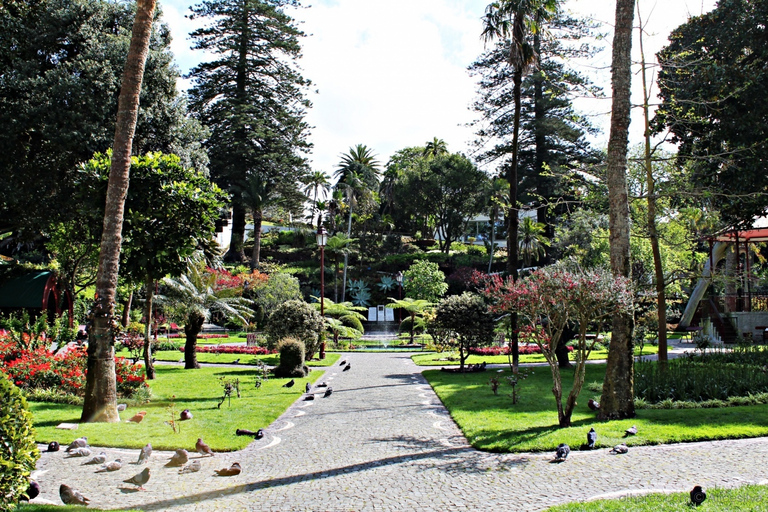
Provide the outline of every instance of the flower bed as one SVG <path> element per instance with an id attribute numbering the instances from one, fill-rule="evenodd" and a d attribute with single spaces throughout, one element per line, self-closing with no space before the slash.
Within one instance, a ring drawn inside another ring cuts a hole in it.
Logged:
<path id="1" fill-rule="evenodd" d="M 197 339 L 208 339 L 225 338 L 229 338 L 229 334 L 225 333 L 215 333 L 217 334 L 211 333 L 201 333 L 197 335 Z M 163 337 L 167 337 L 172 339 L 177 338 L 185 338 L 186 335 L 182 333 L 172 333 L 167 335 L 163 335 Z"/>
<path id="2" fill-rule="evenodd" d="M 22 350 L 6 338 L 0 338 L 0 358 L 4 363 L 0 368 L 0 372 L 7 376 L 19 387 L 25 390 L 48 390 L 53 389 L 77 396 L 83 396 L 85 387 L 87 354 L 84 348 L 76 346 L 55 355 L 44 348 L 32 350 Z M 129 397 L 140 387 L 145 385 L 145 380 L 143 367 L 131 364 L 124 358 L 115 358 L 115 365 L 118 395 Z"/>
<path id="3" fill-rule="evenodd" d="M 232 345 L 211 345 L 199 346 L 196 346 L 196 352 L 201 353 L 233 354 L 258 355 L 276 354 L 277 350 L 269 350 L 263 347 L 252 347 Z M 184 352 L 184 347 L 179 347 L 180 352 Z"/>
<path id="4" fill-rule="evenodd" d="M 511 346 L 497 347 L 492 347 L 470 348 L 469 353 L 473 355 L 486 356 L 511 355 Z M 519 354 L 523 355 L 534 354 L 540 354 L 541 350 L 539 346 L 534 344 L 519 344 Z M 571 352 L 575 349 L 571 346 L 567 346 L 568 351 Z"/>

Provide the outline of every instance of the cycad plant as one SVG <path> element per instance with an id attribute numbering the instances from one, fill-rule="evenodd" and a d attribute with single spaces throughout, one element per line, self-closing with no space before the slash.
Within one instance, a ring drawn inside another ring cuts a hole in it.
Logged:
<path id="1" fill-rule="evenodd" d="M 242 297 L 232 296 L 232 289 L 214 290 L 216 276 L 207 270 L 202 257 L 198 257 L 191 261 L 187 273 L 178 278 L 166 278 L 162 281 L 166 288 L 166 293 L 160 297 L 158 302 L 164 304 L 167 312 L 183 321 L 186 341 L 185 346 L 185 369 L 200 368 L 196 358 L 196 349 L 197 337 L 201 330 L 204 323 L 210 318 L 212 313 L 219 314 L 229 320 L 237 320 L 247 326 L 247 318 L 251 317 L 253 312 L 250 307 L 251 301 Z"/>

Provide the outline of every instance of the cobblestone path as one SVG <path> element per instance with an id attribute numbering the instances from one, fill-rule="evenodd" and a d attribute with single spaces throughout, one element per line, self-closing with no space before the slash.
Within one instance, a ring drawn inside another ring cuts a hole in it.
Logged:
<path id="1" fill-rule="evenodd" d="M 60 453 L 42 453 L 36 476 L 44 490 L 41 497 L 59 504 L 58 487 L 64 481 L 91 498 L 91 506 L 101 508 L 135 508 L 143 510 L 319 512 L 374 511 L 535 511 L 560 503 L 610 495 L 657 490 L 689 490 L 695 483 L 707 487 L 763 482 L 768 464 L 768 438 L 632 448 L 628 455 L 610 456 L 607 450 L 572 454 L 565 464 L 551 464 L 552 454 L 490 454 L 472 450 L 408 355 L 395 353 L 361 354 L 345 354 L 352 367 L 347 373 L 338 366 L 330 367 L 322 378 L 335 389 L 331 397 L 323 398 L 319 388 L 316 401 L 298 401 L 267 429 L 267 435 L 242 451 L 217 455 L 212 459 L 202 459 L 204 469 L 194 474 L 180 475 L 176 469 L 162 467 L 171 454 L 155 453 L 149 463 L 154 475 L 144 491 L 131 492 L 121 480 L 133 475 L 135 470 L 101 474 L 79 470 L 80 459 L 64 459 Z M 236 477 L 217 477 L 212 471 L 236 461 L 240 462 L 244 470 Z M 134 460 L 138 450 L 125 451 L 127 460 Z M 120 450 L 109 450 L 109 456 L 119 456 Z"/>

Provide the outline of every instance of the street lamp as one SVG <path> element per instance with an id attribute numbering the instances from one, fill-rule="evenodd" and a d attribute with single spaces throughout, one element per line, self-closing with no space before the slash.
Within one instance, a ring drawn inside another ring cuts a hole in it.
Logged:
<path id="1" fill-rule="evenodd" d="M 327 242 L 327 231 L 321 226 L 319 226 L 316 235 L 317 244 L 320 250 L 320 263 L 321 283 L 320 294 L 321 314 L 324 318 L 324 248 Z M 325 342 L 322 340 L 320 350 L 320 359 L 325 359 Z"/>
<path id="2" fill-rule="evenodd" d="M 402 300 L 402 291 L 403 275 L 401 271 L 399 271 L 395 274 L 395 278 L 398 284 L 399 288 L 399 300 Z M 402 308 L 398 308 L 399 314 L 399 322 L 402 323 Z"/>

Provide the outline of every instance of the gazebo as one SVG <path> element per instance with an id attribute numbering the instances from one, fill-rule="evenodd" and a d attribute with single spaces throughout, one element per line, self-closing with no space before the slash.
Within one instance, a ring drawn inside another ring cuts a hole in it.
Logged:
<path id="1" fill-rule="evenodd" d="M 8 280 L 0 285 L 0 312 L 9 313 L 25 310 L 36 316 L 44 313 L 48 315 L 49 322 L 67 312 L 71 328 L 73 320 L 73 300 L 71 292 L 67 291 L 61 293 L 58 288 L 56 274 L 50 271 L 39 271 L 25 274 Z"/>

